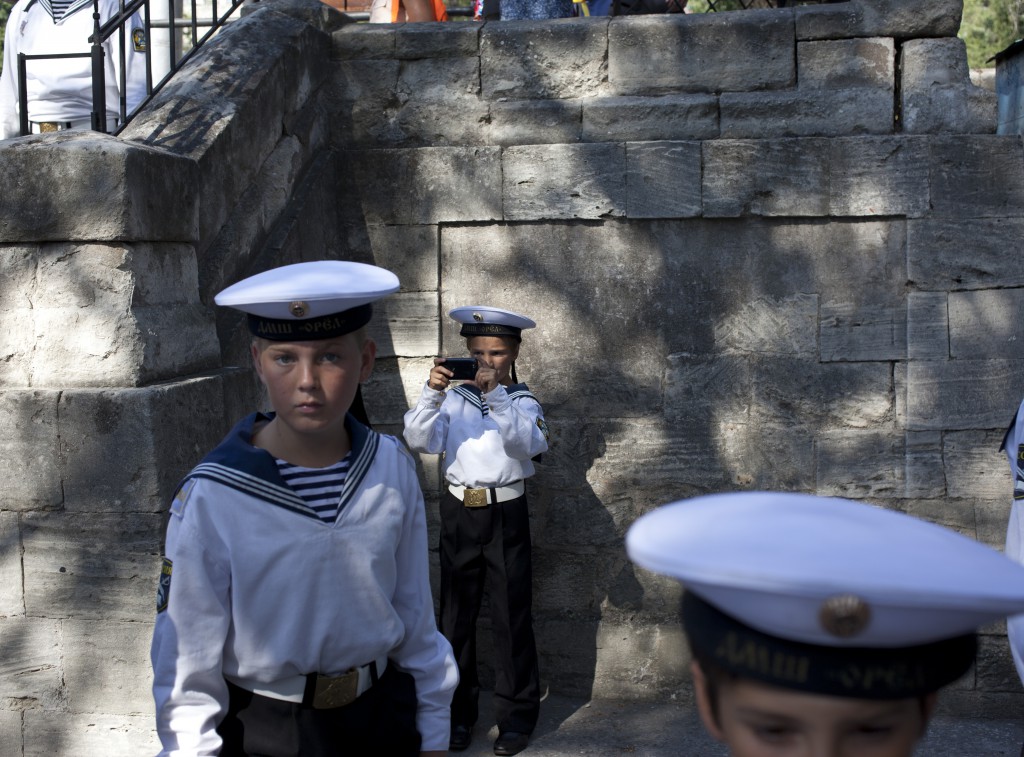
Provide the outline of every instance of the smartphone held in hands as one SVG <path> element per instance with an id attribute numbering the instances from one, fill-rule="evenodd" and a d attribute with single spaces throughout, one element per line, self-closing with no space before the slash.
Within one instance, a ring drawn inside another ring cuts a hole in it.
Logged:
<path id="1" fill-rule="evenodd" d="M 442 365 L 453 373 L 452 380 L 474 380 L 478 369 L 476 359 L 465 357 L 447 357 Z"/>

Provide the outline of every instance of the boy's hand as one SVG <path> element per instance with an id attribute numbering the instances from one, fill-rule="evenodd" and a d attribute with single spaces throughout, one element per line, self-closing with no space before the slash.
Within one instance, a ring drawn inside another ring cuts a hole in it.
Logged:
<path id="1" fill-rule="evenodd" d="M 483 394 L 491 391 L 499 384 L 497 371 L 481 361 L 478 361 L 479 368 L 473 381 L 468 383 L 475 385 Z"/>
<path id="2" fill-rule="evenodd" d="M 435 358 L 433 360 L 435 366 L 431 369 L 428 380 L 428 386 L 437 391 L 446 391 L 450 384 L 452 375 L 451 371 L 443 366 L 444 358 Z"/>

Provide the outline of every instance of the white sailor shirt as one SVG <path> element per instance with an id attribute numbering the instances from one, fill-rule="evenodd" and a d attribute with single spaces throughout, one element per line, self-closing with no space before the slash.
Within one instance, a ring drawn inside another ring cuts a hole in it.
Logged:
<path id="1" fill-rule="evenodd" d="M 352 446 L 352 465 L 341 495 L 341 510 L 335 523 L 322 522 L 305 502 L 282 482 L 272 455 L 251 445 L 254 423 L 267 417 L 255 414 L 245 419 L 184 479 L 172 504 L 151 655 L 161 757 L 217 755 L 222 743 L 215 729 L 229 706 L 226 676 L 268 683 L 313 672 L 334 676 L 383 656 L 414 677 L 418 701 L 417 724 L 424 750 L 448 749 L 450 701 L 459 677 L 449 644 L 436 628 L 429 576 L 425 511 L 413 461 L 396 438 L 377 433 L 348 417 Z"/>
<path id="2" fill-rule="evenodd" d="M 41 1 L 22 0 L 12 8 L 6 27 L 3 69 L 0 79 L 0 140 L 20 136 L 17 55 L 90 53 L 89 37 L 93 34 L 92 2 L 74 2 L 65 16 L 56 24 Z M 26 64 L 26 82 L 28 117 L 31 122 L 90 122 L 92 107 L 92 66 L 90 57 L 29 60 Z M 125 91 L 127 112 L 131 113 L 146 96 L 146 42 L 142 17 L 137 12 L 126 26 L 125 65 L 127 85 Z M 119 34 L 115 32 L 104 44 L 107 119 L 112 122 L 119 118 Z M 118 13 L 119 0 L 99 0 L 100 22 L 104 23 Z"/>
<path id="3" fill-rule="evenodd" d="M 1005 546 L 1005 555 L 1019 563 L 1024 563 L 1024 484 L 1024 402 L 1019 407 L 1013 423 L 1010 427 L 1004 440 L 1004 449 L 1007 455 L 1014 480 L 1013 498 L 1008 523 Z M 1024 682 L 1024 615 L 1018 615 L 1007 619 L 1007 632 L 1012 655 L 1019 677 Z"/>
<path id="4" fill-rule="evenodd" d="M 468 384 L 460 384 L 445 392 L 435 390 L 426 385 L 417 404 L 404 415 L 404 438 L 414 451 L 435 454 L 443 453 L 443 473 L 449 483 L 475 488 L 504 486 L 531 476 L 535 471 L 532 459 L 548 449 L 548 433 L 541 406 L 525 384 L 499 385 L 485 394 Z"/>

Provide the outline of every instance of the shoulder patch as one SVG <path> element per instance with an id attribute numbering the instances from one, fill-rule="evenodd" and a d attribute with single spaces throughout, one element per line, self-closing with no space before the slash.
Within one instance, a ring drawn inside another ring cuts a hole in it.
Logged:
<path id="1" fill-rule="evenodd" d="M 169 597 L 170 586 L 172 571 L 172 561 L 165 556 L 162 563 L 157 596 L 157 614 L 167 609 Z"/>
<path id="2" fill-rule="evenodd" d="M 550 442 L 550 438 L 549 431 L 548 427 L 545 421 L 542 417 L 537 417 L 537 425 L 544 437 L 546 442 Z"/>
<path id="3" fill-rule="evenodd" d="M 143 28 L 136 27 L 132 29 L 131 34 L 132 43 L 135 52 L 147 52 L 148 46 L 145 31 Z"/>

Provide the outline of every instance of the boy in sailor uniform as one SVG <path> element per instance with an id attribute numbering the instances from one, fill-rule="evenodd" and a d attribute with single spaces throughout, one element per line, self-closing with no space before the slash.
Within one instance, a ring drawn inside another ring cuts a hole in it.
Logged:
<path id="1" fill-rule="evenodd" d="M 348 412 L 359 387 L 372 371 L 377 346 L 364 332 L 374 301 L 399 289 L 395 274 L 373 266 L 341 261 L 322 261 L 282 267 L 249 278 L 217 294 L 216 303 L 248 312 L 254 367 L 267 392 L 274 412 L 248 415 L 181 483 L 171 505 L 151 656 L 161 756 L 249 755 L 300 757 L 444 755 L 449 737 L 449 708 L 458 673 L 449 644 L 436 628 L 429 580 L 424 503 L 412 459 L 399 440 L 371 431 Z"/>
<path id="2" fill-rule="evenodd" d="M 979 627 L 1024 612 L 1024 568 L 996 551 L 949 529 L 894 511 L 845 500 L 790 493 L 745 492 L 713 495 L 673 503 L 642 516 L 628 531 L 626 545 L 630 558 L 640 566 L 682 582 L 682 622 L 691 648 L 691 671 L 699 712 L 706 729 L 738 757 L 911 757 L 926 729 L 940 690 L 966 673 L 975 661 Z"/>
<path id="3" fill-rule="evenodd" d="M 514 363 L 518 356 L 522 330 L 536 326 L 530 318 L 498 308 L 477 306 L 456 308 L 448 314 L 460 323 L 471 356 L 477 360 L 475 378 L 452 387 L 453 372 L 444 366 L 445 358 L 436 358 L 418 404 L 405 415 L 404 437 L 414 451 L 441 455 L 446 486 L 440 500 L 441 630 L 451 643 L 459 665 L 460 682 L 453 699 L 451 751 L 468 749 L 478 714 L 479 684 L 476 667 L 476 625 L 486 581 L 490 598 L 491 619 L 496 657 L 494 703 L 499 735 L 494 745 L 495 755 L 513 755 L 525 748 L 538 719 L 540 695 L 536 648 L 532 625 L 532 580 L 530 531 L 524 479 L 534 474 L 533 459 L 548 448 L 548 435 L 540 404 L 525 385 L 516 383 Z"/>
<path id="4" fill-rule="evenodd" d="M 89 53 L 91 49 L 89 38 L 94 32 L 93 0 L 22 0 L 13 7 L 6 26 L 3 69 L 0 75 L 0 140 L 21 135 L 19 109 L 18 54 L 35 55 Z M 92 64 L 89 56 L 68 58 L 27 60 L 26 65 L 27 111 L 31 133 L 92 128 L 91 115 L 93 107 Z M 125 25 L 125 82 L 120 79 L 120 34 L 115 33 L 104 42 L 107 133 L 116 130 L 120 115 L 119 97 L 123 94 L 126 99 L 126 113 L 131 114 L 147 95 L 146 59 L 147 41 L 141 15 L 136 12 Z M 99 0 L 100 25 L 117 15 L 119 7 L 117 0 Z"/>

